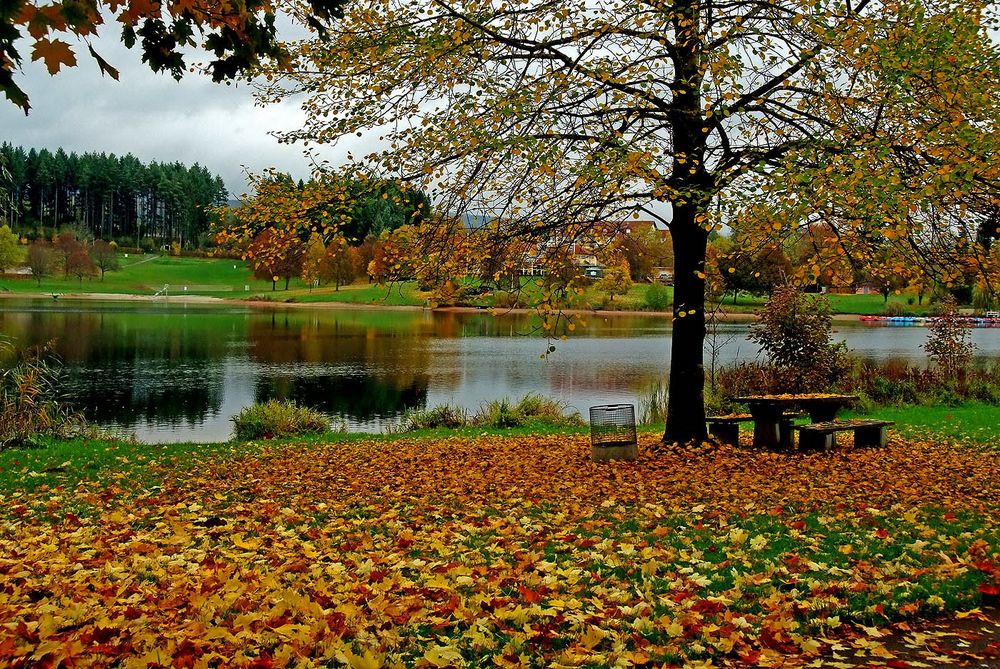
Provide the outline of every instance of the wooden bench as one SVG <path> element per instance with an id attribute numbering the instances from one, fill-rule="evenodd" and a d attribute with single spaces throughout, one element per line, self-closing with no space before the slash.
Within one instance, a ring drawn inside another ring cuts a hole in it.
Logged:
<path id="1" fill-rule="evenodd" d="M 738 445 L 739 435 L 739 424 L 743 422 L 750 422 L 754 420 L 753 416 L 748 413 L 735 413 L 722 416 L 710 416 L 706 418 L 709 435 L 714 437 L 721 442 L 732 445 Z M 791 421 L 804 415 L 796 412 L 786 412 L 782 414 L 782 434 L 790 434 Z"/>
<path id="2" fill-rule="evenodd" d="M 742 422 L 750 422 L 754 418 L 749 414 L 730 414 L 722 416 L 710 416 L 706 418 L 709 435 L 714 437 L 720 442 L 732 445 L 738 445 L 739 425 Z"/>
<path id="3" fill-rule="evenodd" d="M 871 419 L 850 420 L 815 423 L 799 426 L 792 428 L 799 431 L 799 450 L 832 449 L 835 444 L 835 432 L 850 430 L 854 432 L 854 445 L 860 447 L 886 446 L 886 428 L 895 424 L 891 421 Z"/>

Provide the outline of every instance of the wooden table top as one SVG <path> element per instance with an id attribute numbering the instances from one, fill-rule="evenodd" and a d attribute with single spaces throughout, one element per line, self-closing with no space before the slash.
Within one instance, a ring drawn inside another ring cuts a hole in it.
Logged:
<path id="1" fill-rule="evenodd" d="M 856 401 L 860 398 L 855 395 L 806 393 L 802 394 L 770 394 L 745 396 L 733 398 L 733 401 L 741 403 L 799 404 L 806 403 L 847 403 Z"/>

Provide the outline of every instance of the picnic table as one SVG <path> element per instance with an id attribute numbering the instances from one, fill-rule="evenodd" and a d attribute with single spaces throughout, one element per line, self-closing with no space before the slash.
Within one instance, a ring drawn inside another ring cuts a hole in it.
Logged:
<path id="1" fill-rule="evenodd" d="M 858 397 L 853 395 L 825 394 L 812 393 L 808 394 L 773 394 L 736 397 L 734 401 L 746 404 L 754 422 L 754 432 L 753 443 L 755 447 L 768 448 L 791 448 L 790 421 L 782 416 L 787 412 L 797 409 L 807 412 L 812 423 L 825 423 L 833 420 L 840 409 L 857 401 Z"/>

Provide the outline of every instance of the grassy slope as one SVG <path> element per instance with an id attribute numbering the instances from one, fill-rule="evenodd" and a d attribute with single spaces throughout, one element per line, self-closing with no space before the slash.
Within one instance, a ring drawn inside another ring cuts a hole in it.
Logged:
<path id="1" fill-rule="evenodd" d="M 169 285 L 169 294 L 181 293 L 227 296 L 243 296 L 247 294 L 244 289 L 248 284 L 253 292 L 270 291 L 270 283 L 253 279 L 244 262 L 224 259 L 206 259 L 148 255 L 120 257 L 121 270 L 106 273 L 103 281 L 98 277 L 81 281 L 59 275 L 43 279 L 40 284 L 30 278 L 17 280 L 7 279 L 0 281 L 0 286 L 15 292 L 76 293 L 119 293 L 143 295 L 151 295 Z"/>
<path id="2" fill-rule="evenodd" d="M 121 257 L 121 270 L 107 273 L 103 281 L 99 278 L 80 280 L 58 276 L 46 278 L 39 284 L 30 279 L 0 278 L 0 288 L 17 293 L 41 292 L 48 293 L 115 293 L 151 295 L 169 285 L 168 294 L 187 294 L 242 298 L 254 296 L 272 300 L 311 303 L 331 302 L 423 306 L 429 303 L 430 294 L 417 290 L 415 282 L 404 282 L 391 286 L 370 285 L 362 281 L 338 290 L 329 285 L 311 290 L 298 278 L 293 278 L 286 292 L 283 281 L 279 281 L 274 292 L 270 282 L 254 279 L 244 261 L 223 259 L 173 257 L 147 254 L 140 256 Z M 574 297 L 569 306 L 583 309 L 600 308 L 612 310 L 644 310 L 648 284 L 634 284 L 626 295 L 617 296 L 612 300 L 591 285 L 579 296 Z M 850 295 L 830 294 L 829 299 L 834 313 L 859 314 L 879 314 L 884 312 L 885 305 L 880 295 Z M 737 313 L 757 311 L 765 302 L 766 298 L 741 294 L 734 305 L 731 294 L 723 297 L 721 311 Z M 535 280 L 525 279 L 521 302 L 530 303 L 538 297 L 540 290 Z M 927 306 L 920 307 L 906 303 L 912 296 L 892 295 L 889 300 L 914 313 L 925 311 Z M 474 306 L 493 306 L 492 296 L 469 299 Z"/>
<path id="3" fill-rule="evenodd" d="M 324 286 L 310 290 L 302 286 L 299 281 L 300 286 L 286 292 L 280 291 L 274 295 L 275 299 L 291 299 L 296 302 L 309 303 L 322 303 L 331 302 L 359 304 L 424 306 L 427 302 L 426 294 L 418 291 L 414 282 L 404 282 L 392 285 L 384 285 L 361 283 L 343 286 L 338 290 L 331 286 Z"/>

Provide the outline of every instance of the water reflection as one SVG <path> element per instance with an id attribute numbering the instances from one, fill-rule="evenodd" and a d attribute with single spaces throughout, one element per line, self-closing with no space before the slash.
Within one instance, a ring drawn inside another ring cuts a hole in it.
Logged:
<path id="1" fill-rule="evenodd" d="M 262 402 L 274 399 L 287 400 L 348 420 L 352 423 L 369 425 L 381 419 L 391 419 L 399 416 L 409 410 L 426 406 L 430 375 L 424 374 L 401 383 L 364 374 L 352 375 L 331 374 L 320 376 L 269 376 L 258 379 L 254 392 L 254 401 Z"/>
<path id="2" fill-rule="evenodd" d="M 290 399 L 345 421 L 351 429 L 380 430 L 409 410 L 449 402 L 472 410 L 487 400 L 536 392 L 551 396 L 585 413 L 589 405 L 636 401 L 646 389 L 667 374 L 670 331 L 665 318 L 636 316 L 592 319 L 567 341 L 557 341 L 555 354 L 541 358 L 549 342 L 537 335 L 538 320 L 528 315 L 493 316 L 483 313 L 435 313 L 422 311 L 277 309 L 258 311 L 243 307 L 53 301 L 1 300 L 0 333 L 23 348 L 52 340 L 66 364 L 66 389 L 69 400 L 94 422 L 136 434 L 142 441 L 225 440 L 231 432 L 230 417 L 254 401 Z M 926 330 L 850 326 L 838 322 L 835 334 L 863 357 L 876 360 L 896 358 L 923 364 Z M 757 348 L 746 339 L 746 325 L 725 325 L 706 348 L 706 365 L 714 353 L 717 365 L 756 356 Z M 1000 358 L 1000 330 L 974 331 L 980 360 Z"/>

